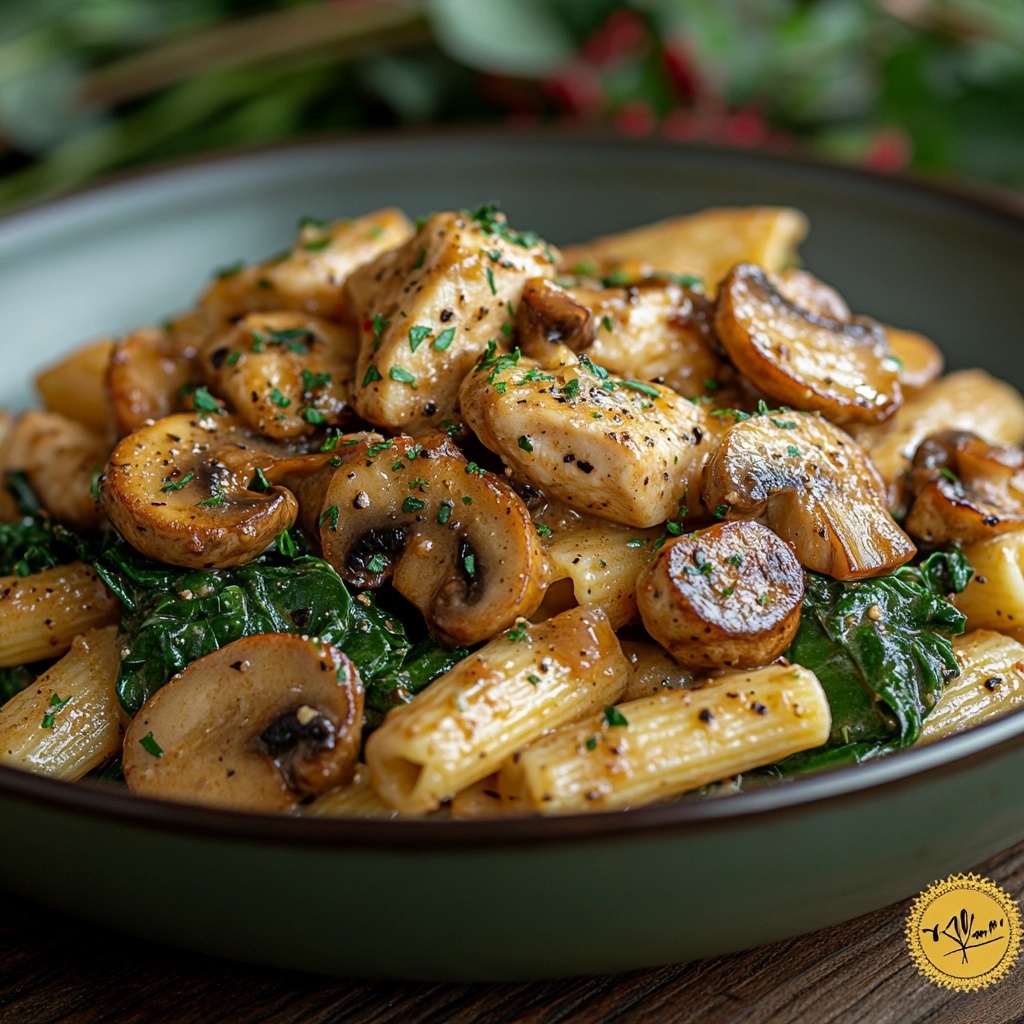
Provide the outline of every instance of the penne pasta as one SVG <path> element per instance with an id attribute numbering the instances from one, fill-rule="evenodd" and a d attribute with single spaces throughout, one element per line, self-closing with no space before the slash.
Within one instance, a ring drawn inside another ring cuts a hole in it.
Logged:
<path id="1" fill-rule="evenodd" d="M 964 556 L 975 571 L 964 592 L 955 596 L 954 603 L 968 618 L 967 629 L 994 629 L 1007 632 L 1024 627 L 1024 530 L 1007 533 L 984 541 L 968 545 L 964 549 Z"/>
<path id="2" fill-rule="evenodd" d="M 406 814 L 423 814 L 438 808 L 442 801 L 491 774 L 511 754 L 548 730 L 614 703 L 624 690 L 629 668 L 606 616 L 600 609 L 575 608 L 538 625 L 528 627 L 524 621 L 476 652 L 431 684 L 410 703 L 389 713 L 382 726 L 367 741 L 365 754 L 375 788 L 385 802 Z"/>
<path id="3" fill-rule="evenodd" d="M 43 370 L 37 375 L 35 383 L 47 410 L 78 422 L 95 434 L 105 436 L 111 428 L 111 411 L 107 391 L 107 375 L 115 342 L 107 337 L 73 351 L 61 361 Z"/>
<path id="4" fill-rule="evenodd" d="M 76 780 L 119 753 L 122 739 L 121 712 L 115 688 L 119 666 L 117 628 L 112 625 L 76 637 L 69 652 L 31 685 L 0 708 L 0 763 L 44 773 L 61 779 Z"/>
<path id="5" fill-rule="evenodd" d="M 1010 637 L 987 630 L 977 630 L 953 641 L 953 648 L 961 667 L 961 674 L 947 685 L 935 706 L 924 722 L 918 745 L 926 744 L 1001 716 L 1024 706 L 1024 644 Z"/>
<path id="6" fill-rule="evenodd" d="M 117 622 L 120 614 L 120 604 L 91 568 L 79 561 L 68 565 L 51 568 L 23 577 L 15 575 L 0 577 L 0 667 L 16 666 L 60 656 L 70 648 L 75 637 L 91 629 Z"/>
<path id="7" fill-rule="evenodd" d="M 832 718 L 828 701 L 816 675 L 798 665 L 773 665 L 755 671 L 725 675 L 696 689 L 681 689 L 631 701 L 553 732 L 509 760 L 500 771 L 496 788 L 507 800 L 515 796 L 541 814 L 558 814 L 633 807 L 663 799 L 742 773 L 826 742 Z"/>
<path id="8" fill-rule="evenodd" d="M 375 819 L 391 819 L 397 817 L 399 812 L 382 801 L 372 785 L 369 770 L 365 764 L 359 764 L 351 783 L 323 794 L 310 803 L 299 807 L 299 814 L 314 817 L 333 817 Z"/>

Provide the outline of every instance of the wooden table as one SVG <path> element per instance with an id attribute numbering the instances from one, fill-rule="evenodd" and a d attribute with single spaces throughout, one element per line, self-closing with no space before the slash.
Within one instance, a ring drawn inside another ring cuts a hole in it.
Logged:
<path id="1" fill-rule="evenodd" d="M 0 1024 L 103 1024 L 195 1024 L 214 1021 L 320 1024 L 324 1022 L 475 1022 L 582 1022 L 641 1021 L 647 1024 L 693 1021 L 703 1024 L 811 1024 L 825 1021 L 846 1024 L 1009 1024 L 1024 1021 L 1024 956 L 1001 983 L 980 993 L 958 994 L 936 987 L 918 974 L 906 951 L 902 934 L 909 901 L 807 936 L 724 957 L 617 976 L 526 984 L 464 985 L 339 980 L 242 965 L 183 952 L 96 929 L 0 891 Z M 1021 899 L 1024 894 L 1024 842 L 975 869 Z"/>

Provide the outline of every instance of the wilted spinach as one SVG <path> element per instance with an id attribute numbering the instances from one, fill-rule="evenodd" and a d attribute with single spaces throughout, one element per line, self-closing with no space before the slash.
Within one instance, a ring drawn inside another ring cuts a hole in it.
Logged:
<path id="1" fill-rule="evenodd" d="M 401 622 L 379 607 L 371 594 L 352 596 L 333 568 L 324 560 L 308 555 L 288 556 L 272 550 L 247 565 L 215 571 L 181 569 L 145 559 L 124 543 L 115 544 L 94 561 L 96 571 L 124 605 L 121 629 L 122 657 L 117 687 L 122 706 L 133 716 L 150 696 L 193 661 L 245 636 L 276 632 L 315 635 L 335 645 L 355 663 L 367 693 L 367 725 L 377 725 L 388 708 L 412 695 L 454 664 L 465 652 L 443 650 L 431 640 L 413 647 Z"/>
<path id="2" fill-rule="evenodd" d="M 916 566 L 908 566 L 886 576 L 855 582 L 837 582 L 808 572 L 799 630 L 786 657 L 815 672 L 826 692 L 832 711 L 832 730 L 826 745 L 788 757 L 777 766 L 780 771 L 806 771 L 862 761 L 911 744 L 918 738 L 924 718 L 934 706 L 946 684 L 960 672 L 949 637 L 964 632 L 966 617 L 951 604 L 947 596 L 966 587 L 972 571 L 959 550 L 935 553 Z"/>

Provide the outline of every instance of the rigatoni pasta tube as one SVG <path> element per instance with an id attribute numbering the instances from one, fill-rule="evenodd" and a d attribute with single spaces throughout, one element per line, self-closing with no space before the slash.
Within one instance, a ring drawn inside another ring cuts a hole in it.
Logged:
<path id="1" fill-rule="evenodd" d="M 772 665 L 755 671 L 727 674 L 699 688 L 676 690 L 634 700 L 545 736 L 510 760 L 499 773 L 497 789 L 506 799 L 519 799 L 540 813 L 557 814 L 638 806 L 669 797 L 778 760 L 796 752 L 819 746 L 828 739 L 832 718 L 827 698 L 815 674 L 799 666 Z"/>
<path id="2" fill-rule="evenodd" d="M 121 747 L 121 712 L 115 688 L 120 663 L 115 626 L 108 626 L 77 637 L 68 653 L 34 682 L 0 708 L 0 762 L 72 781 L 80 778 L 118 753 Z"/>
<path id="3" fill-rule="evenodd" d="M 1024 706 L 1024 645 L 1012 638 L 990 630 L 978 630 L 953 640 L 953 650 L 961 666 L 961 674 L 946 686 L 939 700 L 924 722 L 917 744 L 927 744 L 948 735 L 960 732 Z"/>
<path id="4" fill-rule="evenodd" d="M 68 565 L 51 568 L 22 577 L 15 575 L 0 577 L 0 667 L 9 667 L 60 656 L 69 649 L 74 638 L 88 630 L 119 621 L 120 605 L 92 568 L 79 561 Z"/>
<path id="5" fill-rule="evenodd" d="M 359 764 L 351 783 L 327 792 L 318 797 L 310 804 L 302 805 L 297 809 L 303 816 L 375 819 L 391 819 L 398 816 L 398 812 L 383 802 L 373 788 L 369 771 L 365 764 Z"/>
<path id="6" fill-rule="evenodd" d="M 494 772 L 505 759 L 547 730 L 586 715 L 619 699 L 626 682 L 629 667 L 603 610 L 595 608 L 575 608 L 535 626 L 522 621 L 432 683 L 409 704 L 393 710 L 366 744 L 366 758 L 376 790 L 386 802 L 405 814 L 423 814 L 437 808 L 443 800 Z"/>

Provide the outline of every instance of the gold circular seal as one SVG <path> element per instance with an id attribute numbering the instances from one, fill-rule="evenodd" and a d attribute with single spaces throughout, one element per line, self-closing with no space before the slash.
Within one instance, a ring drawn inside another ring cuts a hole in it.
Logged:
<path id="1" fill-rule="evenodd" d="M 1021 946 L 1022 922 L 1020 909 L 1012 896 L 988 879 L 972 874 L 957 874 L 929 886 L 915 900 L 906 921 L 905 935 L 910 954 L 920 972 L 937 985 L 960 991 L 968 991 L 987 987 L 1001 980 L 1017 959 Z"/>

